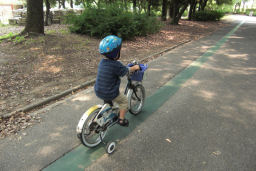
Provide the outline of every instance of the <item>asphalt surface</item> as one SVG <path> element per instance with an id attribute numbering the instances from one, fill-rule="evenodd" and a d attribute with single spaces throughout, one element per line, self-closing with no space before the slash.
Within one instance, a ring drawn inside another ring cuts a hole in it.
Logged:
<path id="1" fill-rule="evenodd" d="M 234 34 L 229 37 L 227 42 L 212 56 L 201 67 L 191 78 L 187 80 L 175 95 L 174 95 L 150 117 L 144 122 L 120 144 L 119 150 L 112 156 L 104 156 L 95 162 L 85 170 L 194 170 L 225 171 L 229 170 L 236 171 L 252 171 L 256 170 L 256 132 L 256 57 L 255 53 L 256 41 L 256 20 L 252 21 L 246 21 Z"/>
<path id="2" fill-rule="evenodd" d="M 252 17 L 236 17 L 230 25 L 201 40 L 186 44 L 149 63 L 149 69 L 146 73 L 144 83 L 148 97 L 146 106 L 141 116 L 136 117 L 128 116 L 134 124 L 128 129 L 116 127 L 112 130 L 109 139 L 118 139 L 118 150 L 111 156 L 103 155 L 102 148 L 98 148 L 90 150 L 82 146 L 76 136 L 75 129 L 81 115 L 88 107 L 101 102 L 95 96 L 91 88 L 47 107 L 35 113 L 42 117 L 42 122 L 16 135 L 0 140 L 0 170 L 6 171 L 13 170 L 54 170 L 61 165 L 68 164 L 61 161 L 67 156 L 76 160 L 75 153 L 76 149 L 88 151 L 88 158 L 82 158 L 88 163 L 85 170 L 221 170 L 246 170 L 251 171 L 256 170 L 256 123 L 256 57 L 255 53 L 256 41 L 256 19 Z M 166 93 L 161 96 L 156 96 L 162 88 L 172 89 L 169 83 L 184 72 L 189 73 L 185 68 L 192 65 L 194 60 L 199 59 L 212 47 L 216 47 L 218 42 L 241 22 L 246 20 L 233 34 L 228 36 L 221 46 L 208 56 L 206 60 L 198 66 L 194 73 L 182 81 L 171 94 Z M 84 166 L 78 166 L 68 170 L 84 170 Z M 150 103 L 159 105 L 152 111 Z M 93 159 L 93 154 L 99 154 Z"/>

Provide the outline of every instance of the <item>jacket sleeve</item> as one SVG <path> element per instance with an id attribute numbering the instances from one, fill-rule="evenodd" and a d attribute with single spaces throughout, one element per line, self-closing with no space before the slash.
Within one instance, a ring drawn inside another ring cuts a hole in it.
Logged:
<path id="1" fill-rule="evenodd" d="M 129 71 L 128 67 L 124 66 L 121 62 L 118 61 L 117 70 L 116 74 L 121 77 L 125 76 Z"/>

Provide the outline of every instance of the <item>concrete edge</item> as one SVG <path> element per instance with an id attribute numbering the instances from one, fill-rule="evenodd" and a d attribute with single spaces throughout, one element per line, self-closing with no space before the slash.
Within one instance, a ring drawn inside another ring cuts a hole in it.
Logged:
<path id="1" fill-rule="evenodd" d="M 92 80 L 86 82 L 81 84 L 81 85 L 75 87 L 64 91 L 63 92 L 56 95 L 52 96 L 40 101 L 26 106 L 22 108 L 18 109 L 13 112 L 6 114 L 0 116 L 0 119 L 3 119 L 11 117 L 11 116 L 16 114 L 20 112 L 26 112 L 30 111 L 34 109 L 50 103 L 51 102 L 55 100 L 57 100 L 68 95 L 73 93 L 74 92 L 84 88 L 94 83 L 95 83 L 96 79 L 92 79 Z M 152 55 L 146 57 L 138 61 L 140 62 L 144 61 L 148 59 L 153 58 L 159 55 L 161 55 L 170 51 L 171 50 L 176 48 L 182 45 L 192 41 L 193 40 L 186 40 L 179 43 L 178 44 L 166 49 L 159 52 L 155 53 Z"/>

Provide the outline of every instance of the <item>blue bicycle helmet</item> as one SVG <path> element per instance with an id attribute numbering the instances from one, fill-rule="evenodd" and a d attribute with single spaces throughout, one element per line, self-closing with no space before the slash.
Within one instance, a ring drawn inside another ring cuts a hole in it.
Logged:
<path id="1" fill-rule="evenodd" d="M 118 37 L 113 35 L 110 35 L 106 37 L 100 42 L 99 47 L 99 51 L 100 53 L 108 58 L 112 59 L 119 58 L 120 56 L 120 52 L 122 44 L 122 39 Z"/>

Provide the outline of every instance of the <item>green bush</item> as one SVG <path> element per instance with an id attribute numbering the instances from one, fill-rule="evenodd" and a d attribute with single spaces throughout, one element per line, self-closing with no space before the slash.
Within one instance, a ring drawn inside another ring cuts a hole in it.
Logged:
<path id="1" fill-rule="evenodd" d="M 253 14 L 251 15 L 256 16 L 256 9 L 246 9 L 246 13 L 245 11 L 246 15 L 249 15 L 252 10 Z"/>
<path id="2" fill-rule="evenodd" d="M 247 14 L 243 11 L 239 9 L 236 10 L 232 13 L 237 14 L 243 15 Z"/>
<path id="3" fill-rule="evenodd" d="M 70 29 L 71 32 L 88 35 L 101 38 L 111 34 L 117 35 L 125 39 L 130 39 L 136 36 L 142 36 L 159 31 L 160 27 L 160 22 L 154 17 L 150 17 L 144 14 L 136 14 L 129 12 L 125 11 L 122 9 L 117 7 L 111 6 L 112 7 L 107 7 L 103 9 L 95 8 L 86 8 L 82 15 L 74 16 L 76 15 L 69 16 L 68 21 L 71 24 Z"/>
<path id="4" fill-rule="evenodd" d="M 192 20 L 203 21 L 217 21 L 221 19 L 224 15 L 224 12 L 216 11 L 199 11 L 195 13 L 192 18 L 194 19 Z"/>

